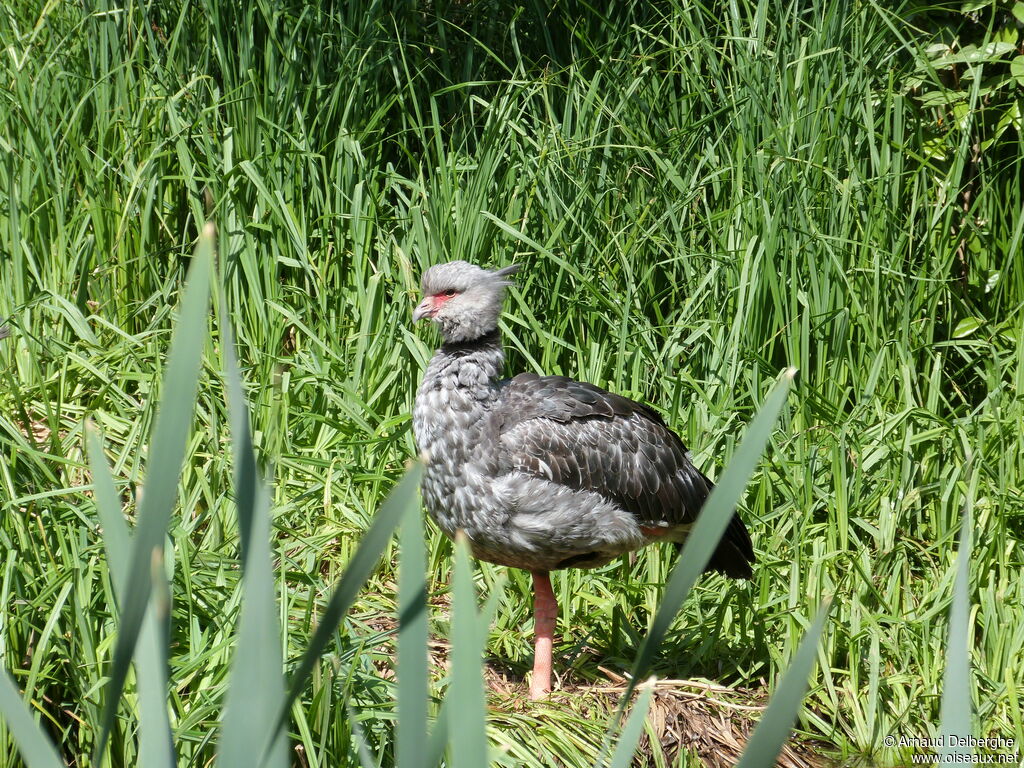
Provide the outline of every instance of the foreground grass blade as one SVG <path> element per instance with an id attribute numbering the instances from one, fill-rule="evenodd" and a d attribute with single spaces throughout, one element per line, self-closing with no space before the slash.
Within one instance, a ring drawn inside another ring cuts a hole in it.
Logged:
<path id="1" fill-rule="evenodd" d="M 608 768 L 627 768 L 631 765 L 638 742 L 643 731 L 643 726 L 649 710 L 654 690 L 653 685 L 641 691 L 627 720 L 621 731 L 610 763 Z"/>
<path id="2" fill-rule="evenodd" d="M 210 267 L 212 261 L 214 228 L 209 223 L 204 230 L 189 270 L 179 318 L 173 334 L 148 460 L 145 490 L 140 506 L 130 562 L 125 582 L 128 587 L 122 601 L 118 633 L 94 759 L 99 764 L 111 731 L 151 591 L 153 552 L 163 547 L 169 518 L 177 497 L 177 486 L 189 430 L 193 421 L 202 349 L 206 336 Z"/>
<path id="3" fill-rule="evenodd" d="M 125 588 L 125 581 L 130 563 L 130 533 L 122 512 L 121 503 L 102 449 L 101 439 L 94 424 L 87 420 L 85 428 L 89 462 L 92 475 L 98 515 L 102 529 L 104 546 L 107 552 L 112 580 L 118 593 Z"/>
<path id="4" fill-rule="evenodd" d="M 0 674 L 0 712 L 11 734 L 14 738 L 27 768 L 65 768 L 53 745 L 32 716 L 29 709 L 19 695 L 18 691 L 7 672 L 3 670 Z"/>
<path id="5" fill-rule="evenodd" d="M 970 746 L 954 746 L 966 743 L 972 733 L 971 720 L 971 697 L 969 647 L 969 625 L 970 603 L 969 567 L 972 543 L 971 538 L 971 512 L 969 504 L 964 512 L 960 536 L 952 601 L 949 616 L 949 637 L 947 645 L 947 658 L 943 681 L 943 688 L 940 721 L 940 732 L 944 746 L 939 750 L 940 754 L 972 755 L 974 751 Z"/>
<path id="6" fill-rule="evenodd" d="M 326 607 L 315 632 L 292 677 L 287 697 L 278 719 L 282 723 L 292 704 L 301 692 L 315 665 L 331 641 L 332 636 L 339 623 L 352 604 L 361 588 L 376 566 L 396 527 L 409 515 L 420 513 L 417 492 L 423 465 L 416 461 L 388 496 L 348 566 Z"/>
<path id="7" fill-rule="evenodd" d="M 280 730 L 278 718 L 284 699 L 280 638 L 270 544 L 270 501 L 256 464 L 249 422 L 249 412 L 243 392 L 230 329 L 226 327 L 224 333 L 224 353 L 234 450 L 235 490 L 243 557 L 242 590 L 237 649 L 233 663 L 218 751 L 218 765 L 222 768 L 237 768 L 266 765 L 275 768 L 287 766 L 286 744 Z"/>
<path id="8" fill-rule="evenodd" d="M 451 719 L 450 715 L 454 699 L 449 695 L 443 701 L 428 740 L 426 750 L 426 764 L 432 767 L 441 764 L 451 734 L 449 726 Z M 503 594 L 506 581 L 501 575 L 493 584 L 491 593 L 478 618 L 479 634 L 477 640 L 477 654 L 475 658 L 478 667 L 481 654 L 486 644 L 488 629 L 492 624 Z"/>
<path id="9" fill-rule="evenodd" d="M 428 632 L 425 594 L 426 580 L 426 563 L 423 518 L 419 513 L 406 516 L 401 526 L 400 536 L 401 556 L 398 578 L 398 607 L 400 619 L 397 650 L 397 694 L 396 759 L 398 765 L 408 768 L 424 765 L 427 727 L 428 675 Z"/>
<path id="10" fill-rule="evenodd" d="M 627 701 L 638 681 L 645 675 L 664 636 L 697 579 L 702 573 L 730 520 L 734 510 L 764 450 L 787 396 L 795 371 L 791 368 L 785 372 L 756 415 L 736 453 L 718 480 L 689 536 L 673 569 L 650 630 L 640 646 L 623 700 Z"/>
<path id="11" fill-rule="evenodd" d="M 358 712 L 350 701 L 345 701 L 345 709 L 352 731 L 352 735 L 361 768 L 381 768 L 381 760 L 374 755 L 359 719 Z"/>
<path id="12" fill-rule="evenodd" d="M 776 759 L 787 739 L 806 691 L 808 679 L 817 651 L 818 644 L 830 607 L 830 601 L 821 606 L 812 624 L 804 638 L 762 717 L 750 738 L 737 768 L 772 768 L 776 763 Z"/>
<path id="13" fill-rule="evenodd" d="M 440 765 L 443 759 L 449 736 L 449 723 L 450 719 L 448 703 L 446 699 L 442 703 L 424 751 L 426 755 L 426 764 L 431 767 Z"/>
<path id="14" fill-rule="evenodd" d="M 447 697 L 449 707 L 460 714 L 460 727 L 452 733 L 451 752 L 453 768 L 476 768 L 489 765 L 486 726 L 486 706 L 481 665 L 481 656 L 485 640 L 488 616 L 478 614 L 473 583 L 468 542 L 461 532 L 455 543 L 455 554 L 451 635 L 452 655 L 451 683 Z"/>
<path id="15" fill-rule="evenodd" d="M 141 763 L 148 766 L 172 766 L 175 762 L 173 740 L 167 709 L 167 678 L 168 672 L 166 626 L 169 619 L 166 601 L 162 601 L 164 610 L 159 610 L 156 601 L 151 600 L 141 626 L 135 656 L 140 705 L 139 752 Z M 87 421 L 86 428 L 87 445 L 97 507 L 114 588 L 119 600 L 123 603 L 131 554 L 129 529 L 122 512 L 121 503 L 102 449 L 101 439 L 94 426 Z M 164 578 L 156 569 L 153 578 Z"/>

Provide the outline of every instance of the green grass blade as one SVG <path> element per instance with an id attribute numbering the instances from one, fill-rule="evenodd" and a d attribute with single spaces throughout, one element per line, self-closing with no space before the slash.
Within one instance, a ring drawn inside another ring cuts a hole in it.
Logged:
<path id="1" fill-rule="evenodd" d="M 427 729 L 428 661 L 427 654 L 428 634 L 425 592 L 426 586 L 426 562 L 423 519 L 421 514 L 410 514 L 405 517 L 400 530 L 401 558 L 398 577 L 398 608 L 400 618 L 397 653 L 397 696 L 396 757 L 398 765 L 408 768 L 423 765 Z"/>
<path id="2" fill-rule="evenodd" d="M 703 572 L 705 567 L 730 520 L 734 510 L 762 454 L 786 399 L 795 371 L 791 369 L 785 372 L 756 415 L 735 455 L 718 480 L 687 540 L 672 572 L 650 630 L 638 650 L 624 700 L 628 700 L 636 684 L 646 673 L 668 629 L 697 579 Z"/>
<path id="3" fill-rule="evenodd" d="M 243 392 L 230 327 L 224 329 L 224 353 L 234 449 L 236 503 L 242 540 L 243 561 L 241 614 L 239 619 L 238 644 L 233 663 L 218 751 L 218 765 L 227 768 L 267 765 L 280 767 L 288 764 L 285 740 L 280 731 L 279 715 L 284 699 L 280 638 L 270 540 L 270 499 L 257 468 L 249 422 L 249 410 Z"/>
<path id="4" fill-rule="evenodd" d="M 750 738 L 737 768 L 772 768 L 776 763 L 776 759 L 787 739 L 807 688 L 808 678 L 817 653 L 817 647 L 830 607 L 830 602 L 826 602 L 818 611 L 813 623 L 801 642 L 795 655 L 762 717 Z"/>
<path id="5" fill-rule="evenodd" d="M 190 266 L 179 319 L 174 331 L 149 456 L 147 478 L 132 549 L 132 555 L 125 582 L 128 586 L 122 602 L 118 634 L 95 753 L 95 761 L 99 762 L 111 731 L 150 595 L 152 583 L 151 571 L 154 551 L 162 549 L 172 509 L 177 498 L 177 485 L 189 430 L 193 422 L 202 350 L 206 336 L 210 268 L 212 260 L 214 231 L 212 225 L 207 225 Z"/>
<path id="6" fill-rule="evenodd" d="M 416 461 L 388 496 L 348 566 L 321 617 L 316 630 L 292 677 L 287 697 L 279 719 L 283 721 L 292 704 L 301 692 L 315 665 L 330 643 L 333 633 L 355 599 L 359 591 L 378 563 L 395 529 L 407 516 L 420 513 L 417 492 L 423 465 Z"/>
<path id="7" fill-rule="evenodd" d="M 29 709 L 21 698 L 9 675 L 5 671 L 0 674 L 0 712 L 17 744 L 27 768 L 65 768 L 56 750 L 37 722 L 32 717 Z"/>
<path id="8" fill-rule="evenodd" d="M 969 504 L 964 513 L 959 540 L 953 595 L 949 616 L 949 635 L 940 714 L 940 733 L 943 746 L 938 752 L 943 755 L 972 755 L 974 751 L 967 743 L 972 734 L 971 719 L 971 705 L 972 701 L 970 677 L 969 634 L 970 596 L 969 570 L 972 542 L 972 517 Z"/>
<path id="9" fill-rule="evenodd" d="M 139 634 L 135 657 L 140 702 L 139 745 L 141 763 L 150 766 L 173 766 L 175 762 L 173 739 L 167 708 L 167 683 L 168 667 L 166 641 L 166 628 L 169 617 L 167 610 L 158 610 L 156 601 L 150 600 Z M 93 478 L 98 513 L 103 531 L 103 538 L 115 591 L 119 600 L 123 600 L 131 555 L 131 541 L 128 526 L 123 516 L 120 501 L 102 449 L 101 439 L 94 426 L 87 422 L 86 431 L 89 462 Z M 160 569 L 153 569 L 153 578 L 163 578 Z"/>
<path id="10" fill-rule="evenodd" d="M 486 704 L 481 665 L 481 655 L 486 638 L 487 616 L 478 614 L 472 576 L 468 543 L 464 535 L 459 535 L 455 544 L 452 620 L 452 660 L 451 683 L 447 698 L 450 707 L 461 714 L 459 729 L 451 734 L 452 768 L 475 768 L 489 765 L 486 726 Z"/>
<path id="11" fill-rule="evenodd" d="M 642 690 L 621 732 L 608 768 L 628 768 L 632 763 L 636 748 L 643 731 L 643 726 L 649 710 L 654 690 L 653 686 Z"/>

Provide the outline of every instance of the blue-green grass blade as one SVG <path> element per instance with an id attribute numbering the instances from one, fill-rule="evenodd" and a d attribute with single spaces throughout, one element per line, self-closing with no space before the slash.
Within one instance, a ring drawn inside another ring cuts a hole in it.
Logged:
<path id="1" fill-rule="evenodd" d="M 228 388 L 228 404 L 230 417 L 234 467 L 234 487 L 240 532 L 241 555 L 243 568 L 247 567 L 254 540 L 252 527 L 256 521 L 257 506 L 256 502 L 260 487 L 260 482 L 249 421 L 249 408 L 243 391 L 234 344 L 234 335 L 230 325 L 229 314 L 226 308 L 222 306 L 221 317 L 225 319 L 222 333 L 224 364 Z"/>
<path id="2" fill-rule="evenodd" d="M 372 748 L 358 717 L 358 713 L 349 700 L 345 702 L 345 708 L 352 731 L 352 736 L 361 768 L 380 768 L 381 762 L 374 754 Z"/>
<path id="3" fill-rule="evenodd" d="M 734 510 L 763 452 L 785 402 L 795 371 L 791 369 L 786 371 L 757 413 L 735 455 L 718 480 L 689 536 L 673 569 L 657 612 L 651 626 L 638 651 L 624 700 L 628 700 L 636 684 L 646 673 L 668 629 L 697 579 L 702 573 L 730 520 Z"/>
<path id="4" fill-rule="evenodd" d="M 288 694 L 280 716 L 281 721 L 286 716 L 292 704 L 301 692 L 315 665 L 330 643 L 334 632 L 342 618 L 351 606 L 359 591 L 378 563 L 394 531 L 407 515 L 419 514 L 419 508 L 417 492 L 423 465 L 416 461 L 388 496 L 334 591 L 321 617 L 316 630 L 291 679 Z"/>
<path id="5" fill-rule="evenodd" d="M 447 699 L 442 703 L 433 727 L 431 731 L 424 751 L 426 756 L 426 765 L 430 768 L 441 764 L 449 737 L 449 706 Z"/>
<path id="6" fill-rule="evenodd" d="M 193 420 L 202 351 L 206 335 L 210 269 L 213 250 L 213 226 L 207 224 L 189 269 L 179 318 L 173 334 L 150 451 L 145 491 L 140 506 L 130 562 L 125 583 L 128 587 L 122 600 L 118 633 L 94 759 L 99 763 L 111 731 L 148 602 L 152 585 L 151 570 L 154 551 L 163 548 L 168 523 L 177 495 L 177 485 L 189 430 Z"/>
<path id="7" fill-rule="evenodd" d="M 173 766 L 175 762 L 173 740 L 167 708 L 167 685 L 168 667 L 166 643 L 166 627 L 169 617 L 166 611 L 159 611 L 156 602 L 151 600 L 141 626 L 135 656 L 140 708 L 139 737 L 140 762 L 148 766 Z M 119 600 L 123 600 L 131 554 L 131 538 L 127 523 L 123 517 L 120 500 L 102 449 L 101 439 L 94 426 L 88 421 L 86 425 L 87 446 L 98 513 L 103 532 L 103 539 L 115 592 Z M 160 570 L 154 568 L 154 578 L 162 578 Z"/>
<path id="8" fill-rule="evenodd" d="M 31 715 L 29 709 L 21 698 L 16 687 L 7 672 L 3 671 L 0 675 L 0 711 L 18 747 L 27 768 L 65 768 L 54 746 Z"/>
<path id="9" fill-rule="evenodd" d="M 430 768 L 441 764 L 449 737 L 450 696 L 443 701 L 427 742 L 426 755 L 426 765 Z M 480 636 L 478 640 L 478 646 L 482 650 L 486 643 L 487 630 L 493 620 L 502 596 L 505 582 L 504 577 L 499 577 L 494 584 L 493 589 L 481 613 L 480 620 Z"/>
<path id="10" fill-rule="evenodd" d="M 949 617 L 949 628 L 940 717 L 940 732 L 942 747 L 938 750 L 941 755 L 951 754 L 969 756 L 974 752 L 967 742 L 972 733 L 971 720 L 971 696 L 969 648 L 969 626 L 970 604 L 969 568 L 971 551 L 971 515 L 969 504 L 964 513 L 960 535 L 953 594 Z"/>
<path id="11" fill-rule="evenodd" d="M 130 562 L 130 535 L 127 523 L 124 518 L 120 499 L 102 449 L 102 441 L 92 421 L 87 421 L 85 428 L 89 461 L 92 476 L 98 516 L 102 528 L 104 545 L 109 562 L 112 580 L 118 595 L 124 587 L 124 582 Z"/>
<path id="12" fill-rule="evenodd" d="M 427 649 L 428 639 L 426 600 L 426 561 L 423 519 L 421 514 L 408 514 L 402 523 L 400 531 L 401 557 L 398 578 L 398 607 L 400 620 L 397 644 L 397 702 L 396 753 L 397 765 L 407 768 L 422 766 L 425 755 L 423 747 L 427 731 L 428 669 Z"/>
<path id="13" fill-rule="evenodd" d="M 270 543 L 270 498 L 257 468 L 249 423 L 249 411 L 243 392 L 230 329 L 226 327 L 224 333 L 224 353 L 234 450 L 234 481 L 243 556 L 242 584 L 243 596 L 239 621 L 238 643 L 231 674 L 218 750 L 218 765 L 222 768 L 238 768 L 263 765 L 279 768 L 288 765 L 285 741 L 280 730 L 279 715 L 284 699 L 280 637 Z"/>
<path id="14" fill-rule="evenodd" d="M 621 732 L 608 768 L 628 768 L 632 764 L 637 745 L 643 730 L 643 726 L 651 704 L 654 688 L 652 686 L 642 690 Z"/>
<path id="15" fill-rule="evenodd" d="M 460 534 L 455 543 L 454 581 L 453 585 L 452 652 L 451 684 L 447 698 L 451 708 L 460 713 L 460 724 L 451 741 L 452 768 L 476 768 L 489 765 L 486 726 L 486 706 L 481 665 L 482 646 L 486 636 L 486 616 L 480 616 L 477 610 L 468 543 L 464 535 Z"/>
<path id="16" fill-rule="evenodd" d="M 828 600 L 819 610 L 810 628 L 802 640 L 798 649 L 769 704 L 744 750 L 737 768 L 772 768 L 788 737 L 807 688 L 808 679 L 817 653 L 817 647 L 830 607 Z"/>

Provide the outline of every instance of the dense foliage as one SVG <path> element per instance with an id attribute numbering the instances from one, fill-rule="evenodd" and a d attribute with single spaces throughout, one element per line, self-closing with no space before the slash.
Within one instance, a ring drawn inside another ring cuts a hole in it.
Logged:
<path id="1" fill-rule="evenodd" d="M 693 448 L 698 464 L 714 478 L 733 454 L 740 433 L 784 366 L 800 369 L 788 410 L 742 508 L 761 562 L 749 586 L 706 577 L 682 611 L 654 666 L 660 676 L 709 679 L 741 691 L 773 689 L 820 602 L 835 597 L 800 728 L 846 758 L 889 765 L 909 758 L 883 744 L 889 734 L 929 735 L 936 725 L 960 512 L 974 512 L 971 656 L 977 733 L 1024 740 L 1024 586 L 1020 577 L 1024 528 L 1024 264 L 1019 3 L 890 8 L 859 2 L 527 2 L 331 2 L 200 0 L 183 3 L 12 3 L 0 11 L 0 311 L 13 333 L 0 343 L 0 596 L 0 656 L 69 758 L 88 764 L 114 639 L 113 595 L 85 464 L 83 419 L 95 418 L 129 512 L 139 494 L 173 309 L 204 220 L 217 222 L 222 285 L 214 286 L 214 314 L 228 313 L 236 329 L 259 457 L 273 482 L 274 551 L 285 656 L 291 663 L 307 644 L 327 594 L 412 450 L 410 400 L 435 337 L 409 327 L 421 267 L 446 259 L 525 264 L 506 323 L 511 369 L 571 374 L 656 405 Z M 220 339 L 209 341 L 171 536 L 171 716 L 183 764 L 204 764 L 213 752 L 240 595 Z M 390 755 L 391 658 L 396 576 L 392 561 L 376 573 L 294 713 L 292 744 L 299 764 L 333 765 L 356 758 L 347 703 L 380 754 Z M 559 660 L 569 687 L 624 672 L 657 603 L 673 552 L 653 549 L 595 572 L 562 572 Z M 599 748 L 605 699 L 576 694 L 539 711 L 493 694 L 489 734 L 509 759 L 588 766 Z M 512 571 L 487 644 L 516 676 L 529 667 L 527 577 Z M 429 528 L 433 631 L 445 635 L 451 546 Z M 130 725 L 114 732 L 113 764 L 134 764 L 136 745 Z M 483 565 L 476 583 L 487 594 L 502 570 Z M 4 745 L 0 766 L 18 764 Z"/>

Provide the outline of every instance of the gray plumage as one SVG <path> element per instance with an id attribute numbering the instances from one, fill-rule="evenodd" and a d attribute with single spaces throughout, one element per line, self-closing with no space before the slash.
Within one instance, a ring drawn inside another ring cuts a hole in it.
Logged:
<path id="1" fill-rule="evenodd" d="M 660 540 L 682 542 L 713 485 L 693 464 L 684 444 L 653 409 L 590 384 L 558 376 L 519 375 L 510 380 L 500 380 L 504 358 L 498 326 L 508 276 L 516 266 L 491 272 L 458 260 L 429 268 L 422 277 L 424 300 L 415 310 L 414 319 L 428 317 L 438 324 L 444 340 L 428 366 L 416 398 L 412 423 L 419 448 L 428 458 L 421 489 L 427 511 L 449 537 L 463 529 L 477 558 L 533 571 L 599 566 L 626 552 Z M 750 577 L 754 555 L 749 536 L 739 516 L 734 516 L 708 567 L 738 578 Z"/>

